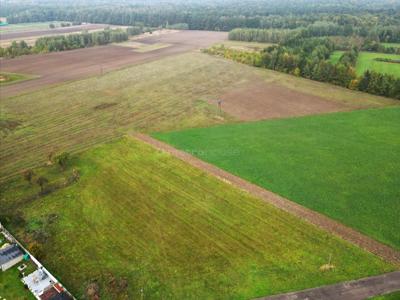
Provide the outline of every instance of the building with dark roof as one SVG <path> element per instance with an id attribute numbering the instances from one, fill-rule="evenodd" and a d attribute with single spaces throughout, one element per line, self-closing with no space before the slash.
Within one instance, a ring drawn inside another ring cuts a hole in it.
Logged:
<path id="1" fill-rule="evenodd" d="M 16 244 L 12 244 L 2 249 L 0 249 L 0 268 L 2 271 L 6 271 L 8 269 L 12 267 L 21 261 L 22 261 L 24 253 L 21 250 Z"/>

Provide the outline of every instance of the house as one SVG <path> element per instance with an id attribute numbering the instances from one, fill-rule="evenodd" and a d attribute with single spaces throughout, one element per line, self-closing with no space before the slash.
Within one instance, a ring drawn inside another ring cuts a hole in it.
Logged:
<path id="1" fill-rule="evenodd" d="M 23 260 L 24 253 L 21 250 L 16 244 L 12 244 L 2 249 L 0 249 L 0 270 L 5 271 L 18 263 Z"/>
<path id="2" fill-rule="evenodd" d="M 54 283 L 47 273 L 43 269 L 39 269 L 34 272 L 30 274 L 22 279 L 23 282 L 33 294 L 37 297 L 41 296 L 44 293 L 53 286 Z"/>
<path id="3" fill-rule="evenodd" d="M 7 26 L 8 25 L 7 20 L 7 18 L 1 17 L 0 18 L 0 26 Z"/>

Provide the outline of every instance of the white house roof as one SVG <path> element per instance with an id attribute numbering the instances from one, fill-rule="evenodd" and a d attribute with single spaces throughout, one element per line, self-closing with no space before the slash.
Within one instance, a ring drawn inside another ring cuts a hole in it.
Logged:
<path id="1" fill-rule="evenodd" d="M 49 276 L 44 270 L 40 269 L 39 269 L 25 277 L 22 280 L 35 295 L 40 296 L 45 291 L 53 285 L 54 283 Z"/>

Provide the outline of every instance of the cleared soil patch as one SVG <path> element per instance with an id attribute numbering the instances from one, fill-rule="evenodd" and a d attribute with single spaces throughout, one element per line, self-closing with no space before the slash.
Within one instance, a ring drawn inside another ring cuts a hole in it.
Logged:
<path id="1" fill-rule="evenodd" d="M 227 38 L 227 33 L 215 32 L 193 31 L 184 31 L 150 37 L 138 41 L 146 43 L 157 44 L 170 44 L 169 47 L 163 48 L 141 53 L 136 52 L 131 48 L 112 45 L 39 55 L 31 55 L 12 59 L 0 60 L 1 69 L 8 72 L 23 73 L 40 75 L 40 78 L 2 88 L 1 97 L 6 97 L 15 95 L 24 92 L 32 91 L 47 85 L 84 78 L 89 76 L 100 75 L 106 72 L 124 67 L 124 66 L 156 60 L 160 58 L 201 48 L 210 45 Z"/>
<path id="2" fill-rule="evenodd" d="M 245 121 L 298 116 L 321 113 L 342 111 L 352 109 L 352 106 L 323 99 L 316 96 L 295 91 L 279 85 L 275 83 L 268 83 L 260 81 L 255 83 L 249 84 L 229 91 L 221 96 L 222 104 L 222 110 L 231 115 Z M 215 104 L 216 100 L 210 101 Z"/>

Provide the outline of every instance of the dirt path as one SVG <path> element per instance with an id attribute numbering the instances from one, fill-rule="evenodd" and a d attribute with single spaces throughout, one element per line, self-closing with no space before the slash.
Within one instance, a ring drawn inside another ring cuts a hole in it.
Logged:
<path id="1" fill-rule="evenodd" d="M 203 170 L 210 174 L 215 176 L 226 182 L 227 182 L 277 207 L 303 219 L 309 222 L 366 250 L 400 267 L 400 252 L 399 252 L 344 225 L 321 214 L 311 210 L 280 196 L 251 183 L 245 180 L 201 160 L 189 154 L 157 140 L 149 136 L 142 134 L 136 134 L 135 137 L 144 142 L 153 146 L 158 149 L 169 153 L 193 166 Z"/>
<path id="2" fill-rule="evenodd" d="M 315 299 L 334 300 L 363 300 L 375 296 L 394 292 L 400 290 L 400 271 L 367 278 L 316 288 L 273 296 L 261 298 L 257 300 L 311 300 Z"/>

